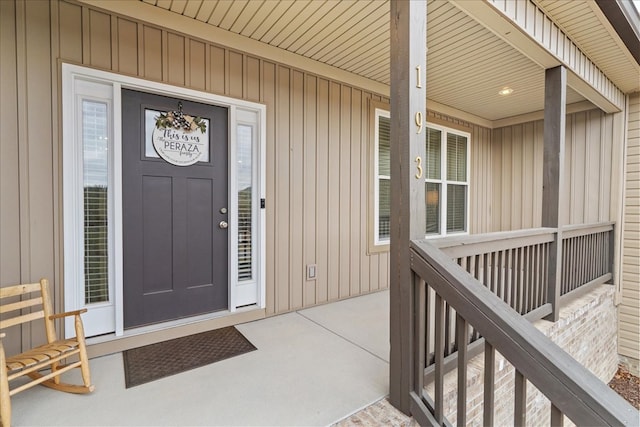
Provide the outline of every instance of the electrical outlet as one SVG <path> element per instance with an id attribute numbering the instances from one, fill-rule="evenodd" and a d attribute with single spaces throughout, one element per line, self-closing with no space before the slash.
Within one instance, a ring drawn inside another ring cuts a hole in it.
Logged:
<path id="1" fill-rule="evenodd" d="M 317 275 L 317 268 L 316 264 L 308 264 L 307 267 L 306 272 L 307 270 L 307 280 L 315 280 Z"/>

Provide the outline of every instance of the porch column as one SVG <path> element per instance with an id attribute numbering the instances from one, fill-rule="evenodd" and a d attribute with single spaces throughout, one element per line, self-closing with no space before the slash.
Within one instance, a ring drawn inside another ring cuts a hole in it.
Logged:
<path id="1" fill-rule="evenodd" d="M 559 227 L 565 203 L 563 191 L 565 136 L 566 108 L 566 83 L 567 79 L 566 70 L 562 65 L 545 71 L 544 139 L 544 156 L 542 212 L 542 227 L 557 228 L 556 238 L 551 246 L 549 255 L 547 301 L 552 304 L 552 314 L 546 319 L 557 322 L 559 315 L 559 309 L 562 250 L 562 234 Z"/>
<path id="2" fill-rule="evenodd" d="M 409 253 L 409 244 L 411 239 L 423 238 L 425 234 L 425 177 L 426 163 L 425 159 L 426 109 L 426 1 L 392 0 L 390 6 L 391 112 L 391 169 L 390 278 L 390 401 L 397 408 L 406 414 L 410 412 L 409 394 L 413 387 L 413 287 Z"/>

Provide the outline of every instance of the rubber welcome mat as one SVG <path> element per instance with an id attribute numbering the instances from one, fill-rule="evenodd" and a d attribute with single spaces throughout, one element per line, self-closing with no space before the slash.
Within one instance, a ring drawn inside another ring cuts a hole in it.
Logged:
<path id="1" fill-rule="evenodd" d="M 123 352 L 126 389 L 132 387 L 223 360 L 255 350 L 255 346 L 234 327 L 230 327 L 214 330 L 127 350 Z"/>

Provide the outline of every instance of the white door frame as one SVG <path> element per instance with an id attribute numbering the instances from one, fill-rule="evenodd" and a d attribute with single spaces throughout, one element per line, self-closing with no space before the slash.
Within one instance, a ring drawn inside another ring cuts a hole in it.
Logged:
<path id="1" fill-rule="evenodd" d="M 123 312 L 122 244 L 121 89 L 126 88 L 226 107 L 229 111 L 229 212 L 230 216 L 229 251 L 229 310 L 156 325 L 140 329 L 155 330 L 199 320 L 205 320 L 234 312 L 237 307 L 254 304 L 256 309 L 263 309 L 266 304 L 265 253 L 266 249 L 265 210 L 260 207 L 260 201 L 265 199 L 266 187 L 265 167 L 266 163 L 266 105 L 93 69 L 64 63 L 62 69 L 63 178 L 64 305 L 66 310 L 89 309 L 83 317 L 87 336 L 112 333 L 116 336 L 127 336 L 131 331 L 124 331 Z M 81 127 L 77 119 L 82 99 L 94 99 L 109 104 L 110 126 L 109 209 L 109 280 L 110 302 L 86 305 L 84 301 L 83 183 Z M 256 189 L 253 193 L 253 212 L 255 236 L 254 244 L 255 264 L 252 280 L 238 282 L 237 227 L 237 206 L 236 129 L 239 124 L 251 125 L 255 132 L 252 157 L 253 167 L 252 187 Z M 73 327 L 69 320 L 64 329 L 72 335 Z M 130 333 L 141 333 L 136 329 Z"/>

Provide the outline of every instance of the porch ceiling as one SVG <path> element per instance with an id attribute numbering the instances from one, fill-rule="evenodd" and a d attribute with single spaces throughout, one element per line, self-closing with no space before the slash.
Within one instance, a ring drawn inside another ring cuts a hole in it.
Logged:
<path id="1" fill-rule="evenodd" d="M 301 0 L 140 0 L 147 3 L 269 45 L 349 72 L 386 85 L 390 83 L 389 1 L 353 0 L 331 1 Z M 496 120 L 544 109 L 544 70 L 503 40 L 448 2 L 428 0 L 428 34 L 427 75 L 429 99 L 489 120 Z M 585 101 L 582 96 L 569 88 L 567 95 L 567 104 Z M 510 96 L 500 96 L 497 92 L 507 85 L 514 90 Z M 629 73 L 621 65 L 619 73 Z M 603 62 L 609 61 L 603 51 Z M 612 64 L 611 73 L 618 72 Z"/>
<path id="2" fill-rule="evenodd" d="M 534 0 L 543 11 L 552 17 L 556 23 L 565 33 L 570 34 L 572 39 L 581 50 L 588 53 L 591 60 L 598 65 L 601 70 L 615 82 L 623 92 L 627 93 L 640 90 L 640 65 L 635 60 L 629 51 L 624 47 L 624 43 L 617 34 L 595 1 L 575 0 L 569 2 L 565 0 Z"/>

